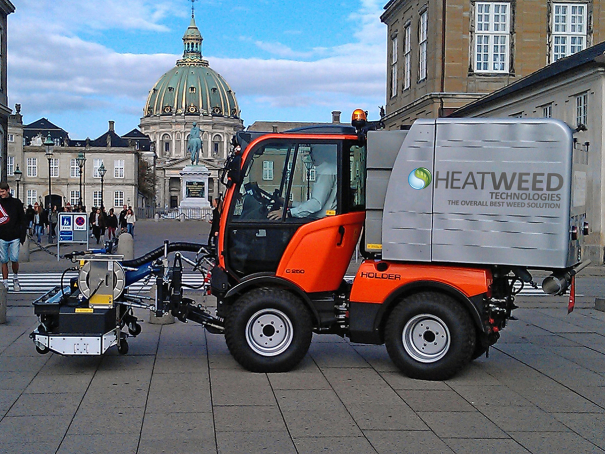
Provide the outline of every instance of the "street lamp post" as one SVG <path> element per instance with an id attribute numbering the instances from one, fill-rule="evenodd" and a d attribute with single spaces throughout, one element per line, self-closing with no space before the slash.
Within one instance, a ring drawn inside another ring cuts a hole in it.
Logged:
<path id="1" fill-rule="evenodd" d="M 104 177 L 107 171 L 107 169 L 105 168 L 103 163 L 100 164 L 102 165 L 98 168 L 98 172 L 100 176 L 101 180 L 101 211 L 103 211 L 104 205 L 103 189 Z"/>
<path id="2" fill-rule="evenodd" d="M 79 209 L 82 209 L 83 204 L 82 197 L 82 182 L 83 168 L 86 161 L 86 158 L 83 152 L 80 152 L 77 157 L 76 160 L 77 164 L 79 168 L 79 179 L 80 177 L 79 186 Z"/>
<path id="3" fill-rule="evenodd" d="M 14 173 L 14 177 L 17 185 L 16 196 L 18 200 L 19 198 L 19 193 L 20 183 L 22 176 L 22 171 L 20 170 L 18 164 Z"/>
<path id="4" fill-rule="evenodd" d="M 49 132 L 46 139 L 44 143 L 46 150 L 45 154 L 48 160 L 49 178 L 49 191 L 48 220 L 49 225 L 48 242 L 52 244 L 52 231 L 50 219 L 50 216 L 52 212 L 52 191 L 51 178 L 52 180 L 51 171 L 51 167 L 53 156 L 53 149 L 54 143 Z"/>

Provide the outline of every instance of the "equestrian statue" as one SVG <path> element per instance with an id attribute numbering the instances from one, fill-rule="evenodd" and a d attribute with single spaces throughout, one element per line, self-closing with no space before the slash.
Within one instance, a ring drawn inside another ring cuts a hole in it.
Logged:
<path id="1" fill-rule="evenodd" d="M 203 143 L 200 135 L 201 131 L 196 122 L 194 122 L 192 128 L 190 132 L 190 136 L 188 142 L 187 148 L 191 158 L 191 165 L 199 165 L 199 156 L 201 151 L 203 151 Z"/>

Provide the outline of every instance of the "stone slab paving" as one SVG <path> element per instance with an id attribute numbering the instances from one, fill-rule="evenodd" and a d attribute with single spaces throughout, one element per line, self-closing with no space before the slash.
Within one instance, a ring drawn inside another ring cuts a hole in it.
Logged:
<path id="1" fill-rule="evenodd" d="M 295 371 L 282 374 L 253 374 L 242 369 L 229 355 L 223 336 L 210 334 L 194 323 L 158 326 L 144 323 L 142 335 L 130 340 L 130 352 L 121 357 L 113 347 L 102 357 L 73 358 L 37 354 L 28 336 L 37 323 L 31 307 L 31 295 L 10 294 L 7 325 L 0 325 L 0 453 L 185 453 L 523 453 L 604 453 L 605 445 L 605 314 L 592 309 L 594 300 L 580 299 L 574 313 L 567 315 L 565 299 L 529 298 L 519 302 L 520 307 L 488 359 L 480 358 L 452 380 L 437 382 L 412 380 L 397 372 L 383 346 L 353 344 L 336 336 L 315 336 L 309 353 Z M 143 253 L 161 243 L 162 223 L 137 224 L 137 253 Z M 184 240 L 198 232 L 200 242 L 207 226 L 199 222 L 172 223 L 168 230 Z M 44 272 L 52 262 L 35 258 L 24 266 Z"/>

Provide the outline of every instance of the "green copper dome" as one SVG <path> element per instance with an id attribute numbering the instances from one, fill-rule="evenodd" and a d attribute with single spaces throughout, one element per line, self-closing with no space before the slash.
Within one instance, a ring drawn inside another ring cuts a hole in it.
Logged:
<path id="1" fill-rule="evenodd" d="M 191 22 L 183 38 L 184 49 L 183 58 L 177 61 L 177 65 L 161 77 L 149 93 L 144 110 L 144 116 L 181 114 L 225 116 L 239 118 L 239 110 L 234 93 L 222 76 L 210 68 L 208 62 L 202 58 L 202 43 L 203 39 L 192 16 Z"/>

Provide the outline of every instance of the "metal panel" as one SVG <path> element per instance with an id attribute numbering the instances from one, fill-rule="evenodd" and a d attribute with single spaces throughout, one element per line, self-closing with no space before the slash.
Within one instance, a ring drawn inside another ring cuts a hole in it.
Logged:
<path id="1" fill-rule="evenodd" d="M 369 131 L 368 138 L 366 169 L 367 173 L 366 184 L 366 211 L 365 234 L 365 248 L 371 251 L 379 253 L 379 248 L 382 243 L 382 221 L 386 192 L 392 169 L 402 143 L 409 131 Z"/>
<path id="2" fill-rule="evenodd" d="M 432 204 L 432 185 L 429 179 L 416 188 L 412 186 L 414 181 L 422 182 L 413 176 L 420 172 L 428 172 L 429 177 L 434 173 L 433 164 L 435 129 L 435 120 L 417 120 L 409 131 L 397 155 L 388 185 L 384 208 L 382 232 L 382 257 L 387 260 L 431 261 Z"/>
<path id="3" fill-rule="evenodd" d="M 437 123 L 435 150 L 433 245 L 432 261 L 484 264 L 497 264 L 547 268 L 571 266 L 568 258 L 569 246 L 570 192 L 572 147 L 573 141 L 570 128 L 562 122 L 548 119 L 439 119 Z"/>

